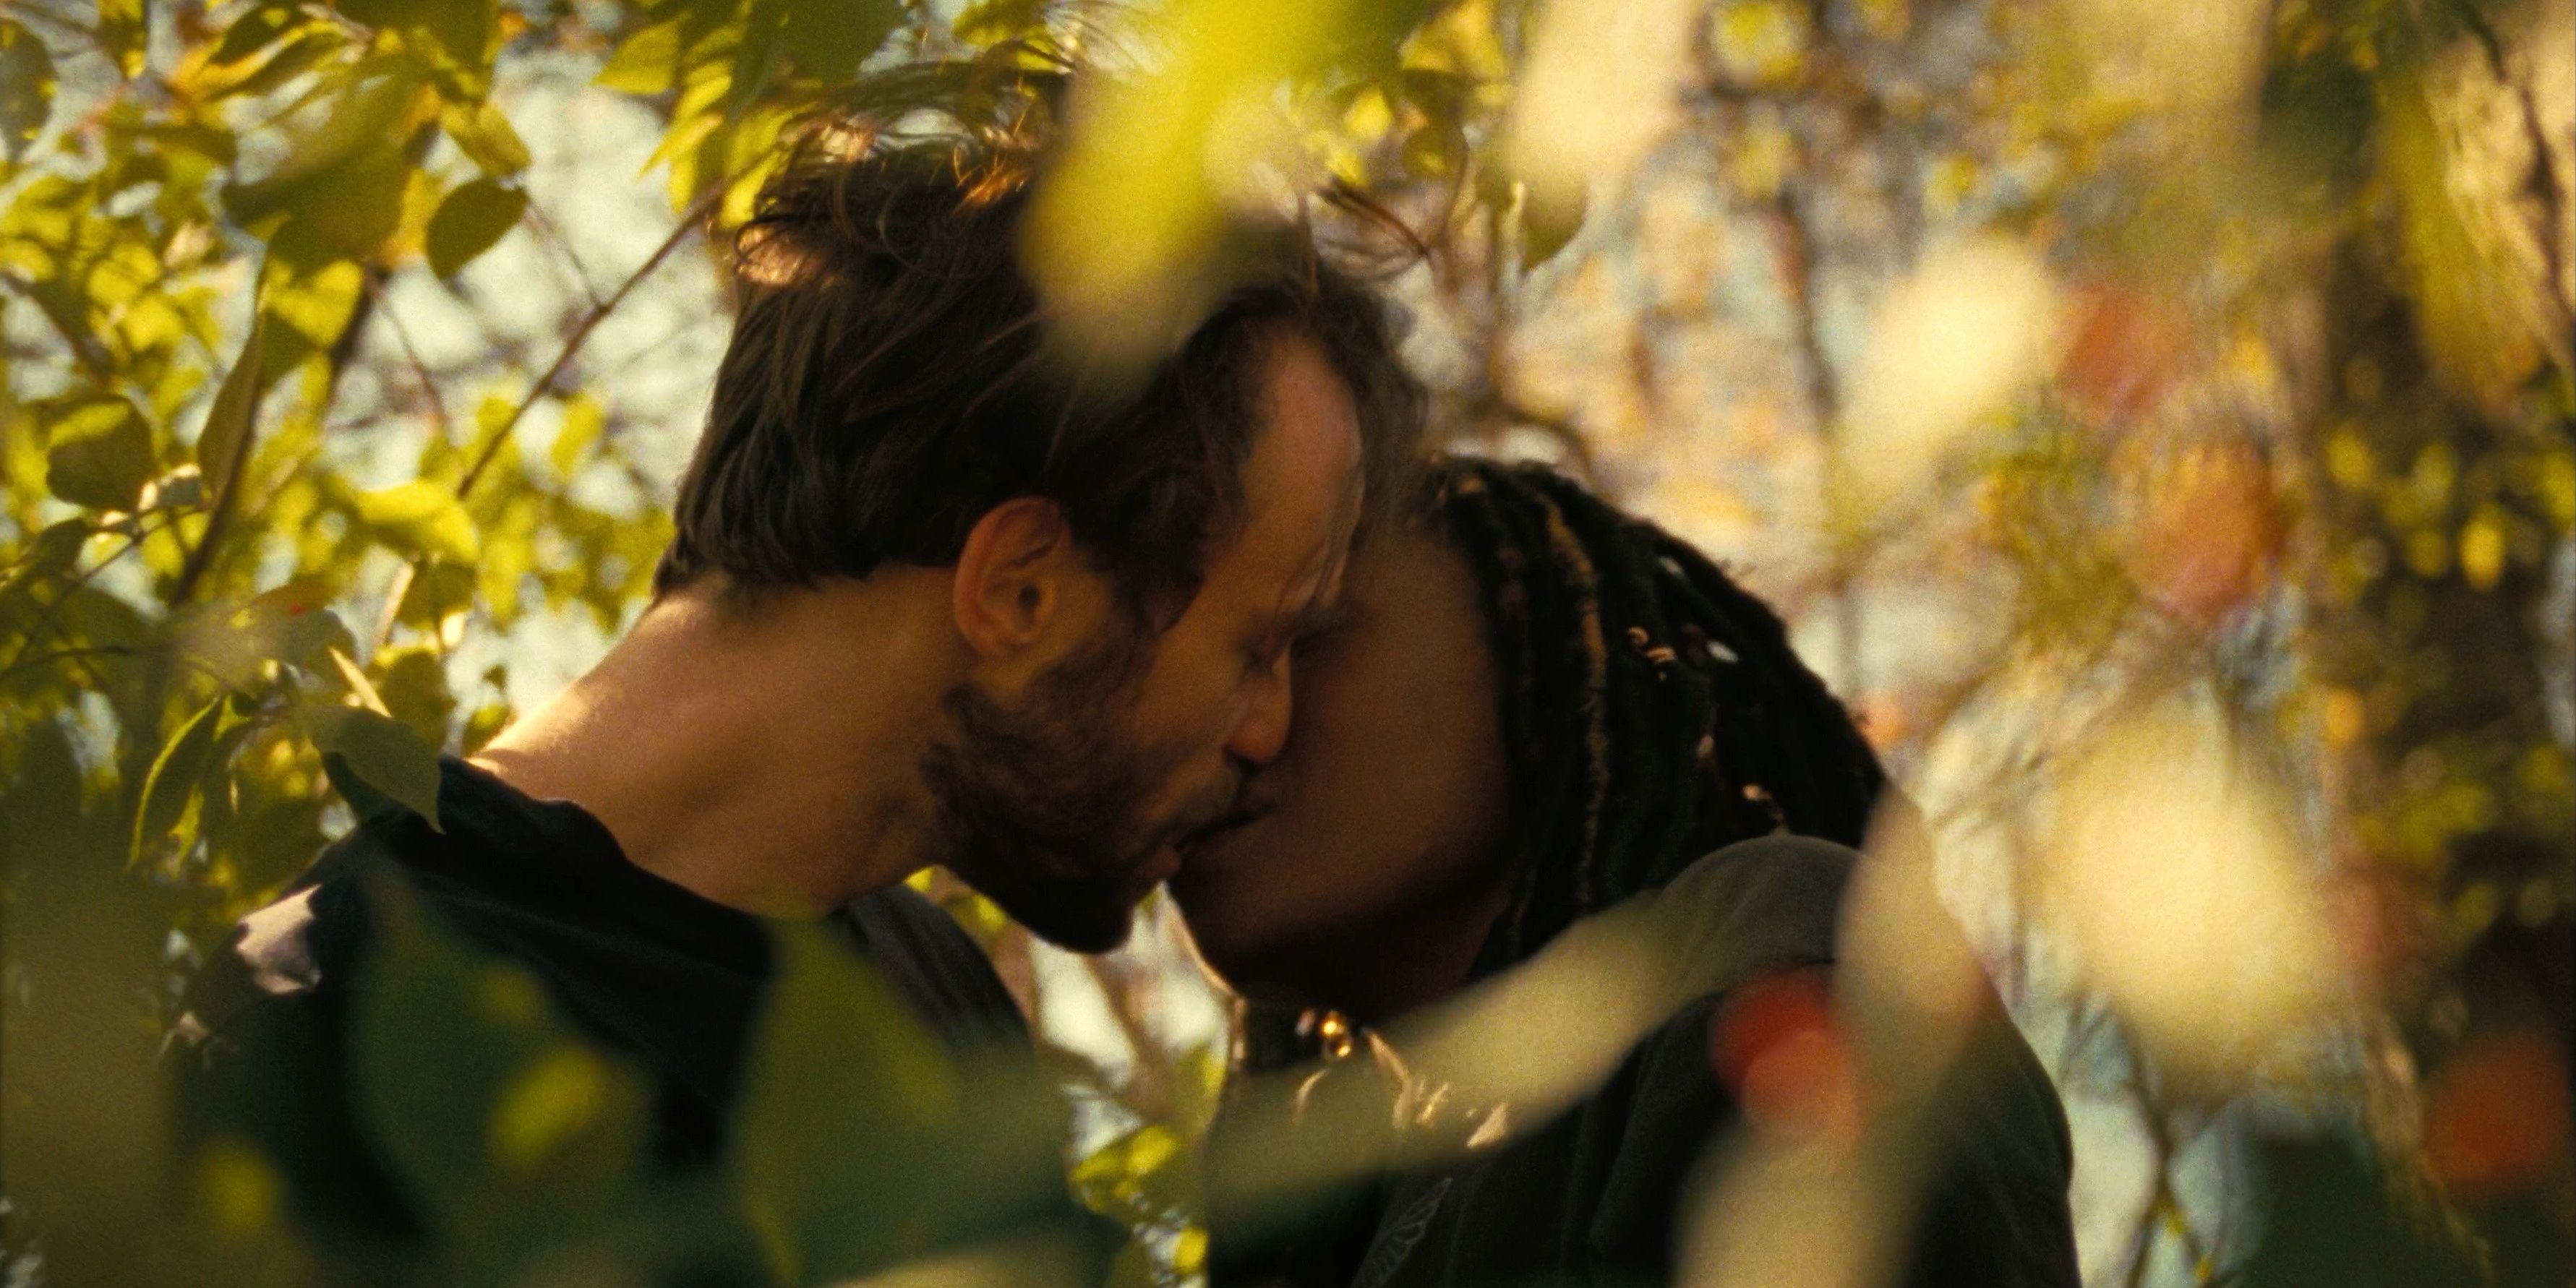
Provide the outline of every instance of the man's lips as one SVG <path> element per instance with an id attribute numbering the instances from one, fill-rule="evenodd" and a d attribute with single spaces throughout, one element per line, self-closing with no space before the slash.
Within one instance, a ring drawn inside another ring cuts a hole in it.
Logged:
<path id="1" fill-rule="evenodd" d="M 1174 849 L 1186 860 L 1228 835 L 1266 816 L 1275 806 L 1267 801 L 1247 800 L 1207 823 L 1184 834 L 1174 844 Z"/>

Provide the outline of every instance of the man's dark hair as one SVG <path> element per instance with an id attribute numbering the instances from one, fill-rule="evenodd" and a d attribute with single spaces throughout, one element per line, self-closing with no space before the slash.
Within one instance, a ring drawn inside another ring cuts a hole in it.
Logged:
<path id="1" fill-rule="evenodd" d="M 1888 785 L 1875 754 L 1846 710 L 1792 649 L 1782 620 L 1700 552 L 1655 525 L 1622 513 L 1575 482 L 1545 468 L 1459 458 L 1442 463 L 1433 476 L 1432 508 L 1476 570 L 1497 665 L 1511 788 L 1514 892 L 1477 965 L 1479 975 L 1524 959 L 1576 919 L 1663 884 L 1699 858 L 1736 841 L 1784 831 L 1860 847 Z"/>
<path id="2" fill-rule="evenodd" d="M 761 194 L 735 241 L 739 307 L 705 432 L 680 483 L 674 539 L 656 572 L 657 595 L 717 572 L 746 592 L 865 575 L 887 561 L 936 566 L 954 562 L 971 527 L 995 505 L 1020 495 L 1052 499 L 1133 609 L 1166 613 L 1195 593 L 1207 553 L 1240 523 L 1242 470 L 1258 427 L 1269 347 L 1290 334 L 1311 339 L 1355 395 L 1371 495 L 1394 495 L 1419 440 L 1423 394 L 1399 362 L 1384 305 L 1360 280 L 1328 263 L 1304 219 L 1238 234 L 1237 273 L 1187 337 L 1147 369 L 1108 379 L 1068 355 L 1021 263 L 1022 225 L 1040 163 L 1028 102 L 1001 96 L 1003 121 L 955 120 L 925 133 L 916 110 L 897 134 L 870 120 L 837 119 L 811 132 Z"/>

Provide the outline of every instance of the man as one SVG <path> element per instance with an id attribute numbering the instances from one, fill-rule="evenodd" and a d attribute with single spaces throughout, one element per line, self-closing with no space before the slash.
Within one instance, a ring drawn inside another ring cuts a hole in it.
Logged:
<path id="1" fill-rule="evenodd" d="M 828 923 L 858 946 L 929 1026 L 963 1050 L 996 1036 L 1026 1044 L 1020 1017 L 972 942 L 902 882 L 943 863 L 1043 938 L 1078 951 L 1115 947 L 1139 898 L 1173 871 L 1183 845 L 1230 810 L 1245 774 L 1278 753 L 1289 724 L 1289 648 L 1334 601 L 1364 503 L 1409 459 L 1419 408 L 1374 298 L 1321 261 L 1303 229 L 1264 231 L 1234 284 L 1151 370 L 1097 373 L 1049 326 L 1015 255 L 1032 162 L 1009 134 L 965 129 L 933 138 L 844 128 L 803 148 L 766 188 L 736 244 L 740 305 L 705 433 L 680 484 L 675 535 L 642 618 L 593 670 L 465 761 L 446 761 L 436 824 L 399 807 L 368 817 L 279 902 L 255 914 L 198 985 L 176 1059 L 194 1121 L 250 1137 L 285 1169 L 301 1207 L 329 1237 L 399 1244 L 420 1234 L 416 1187 L 387 1172 L 350 1101 L 352 1000 L 389 921 L 384 888 L 528 970 L 585 1034 L 643 1068 L 654 1085 L 662 1156 L 685 1172 L 722 1159 L 748 1035 L 775 967 L 770 923 Z"/>

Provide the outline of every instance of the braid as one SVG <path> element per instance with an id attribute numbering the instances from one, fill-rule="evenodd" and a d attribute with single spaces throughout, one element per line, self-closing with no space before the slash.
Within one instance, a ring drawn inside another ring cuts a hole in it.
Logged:
<path id="1" fill-rule="evenodd" d="M 1576 919 L 1664 882 L 1704 854 L 1734 841 L 1785 830 L 1859 846 L 1885 780 L 1874 754 L 1839 701 L 1794 654 L 1781 619 L 1696 550 L 1656 527 L 1622 514 L 1572 481 L 1545 469 L 1459 458 L 1442 465 L 1435 505 L 1479 578 L 1503 689 L 1502 711 L 1514 811 L 1509 832 L 1515 889 L 1477 965 L 1479 975 L 1523 959 Z"/>

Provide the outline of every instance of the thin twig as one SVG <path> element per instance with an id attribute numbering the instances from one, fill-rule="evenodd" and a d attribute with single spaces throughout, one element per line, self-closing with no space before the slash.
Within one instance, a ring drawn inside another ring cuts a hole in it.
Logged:
<path id="1" fill-rule="evenodd" d="M 499 454 L 518 423 L 546 395 L 580 350 L 593 330 L 701 224 L 722 197 L 720 189 L 702 196 L 685 211 L 669 235 L 606 299 L 598 302 L 573 328 L 554 360 L 511 411 L 508 417 L 487 435 L 456 486 L 456 496 L 463 501 Z M 418 574 L 419 560 L 406 560 L 396 571 L 388 587 L 385 602 L 371 637 L 374 648 L 381 648 L 391 637 L 403 602 Z"/>
<path id="2" fill-rule="evenodd" d="M 452 441 L 452 422 L 432 372 L 421 356 L 407 329 L 383 293 L 383 283 L 377 273 L 370 271 L 362 274 L 362 282 L 390 327 L 427 403 L 440 437 Z"/>
<path id="3" fill-rule="evenodd" d="M 35 671 L 56 662 L 78 660 L 93 656 L 133 656 L 143 651 L 129 645 L 90 645 L 63 649 L 14 661 L 12 665 L 0 670 L 0 683 L 5 683 L 8 679 L 24 672 Z"/>
<path id="4" fill-rule="evenodd" d="M 561 255 L 570 269 L 570 275 L 578 286 L 583 297 L 596 309 L 604 305 L 594 286 L 592 276 L 570 240 L 564 237 L 560 229 L 535 201 L 531 200 L 527 207 L 527 218 L 541 240 Z"/>
<path id="5" fill-rule="evenodd" d="M 711 191 L 692 204 L 671 232 L 635 271 L 605 300 L 589 311 L 570 333 L 554 361 L 514 408 L 506 420 L 492 433 L 460 479 L 456 491 L 460 500 L 465 498 L 497 456 L 516 425 L 532 407 L 550 391 L 553 384 L 572 361 L 595 328 L 698 227 L 720 201 L 721 191 Z"/>

